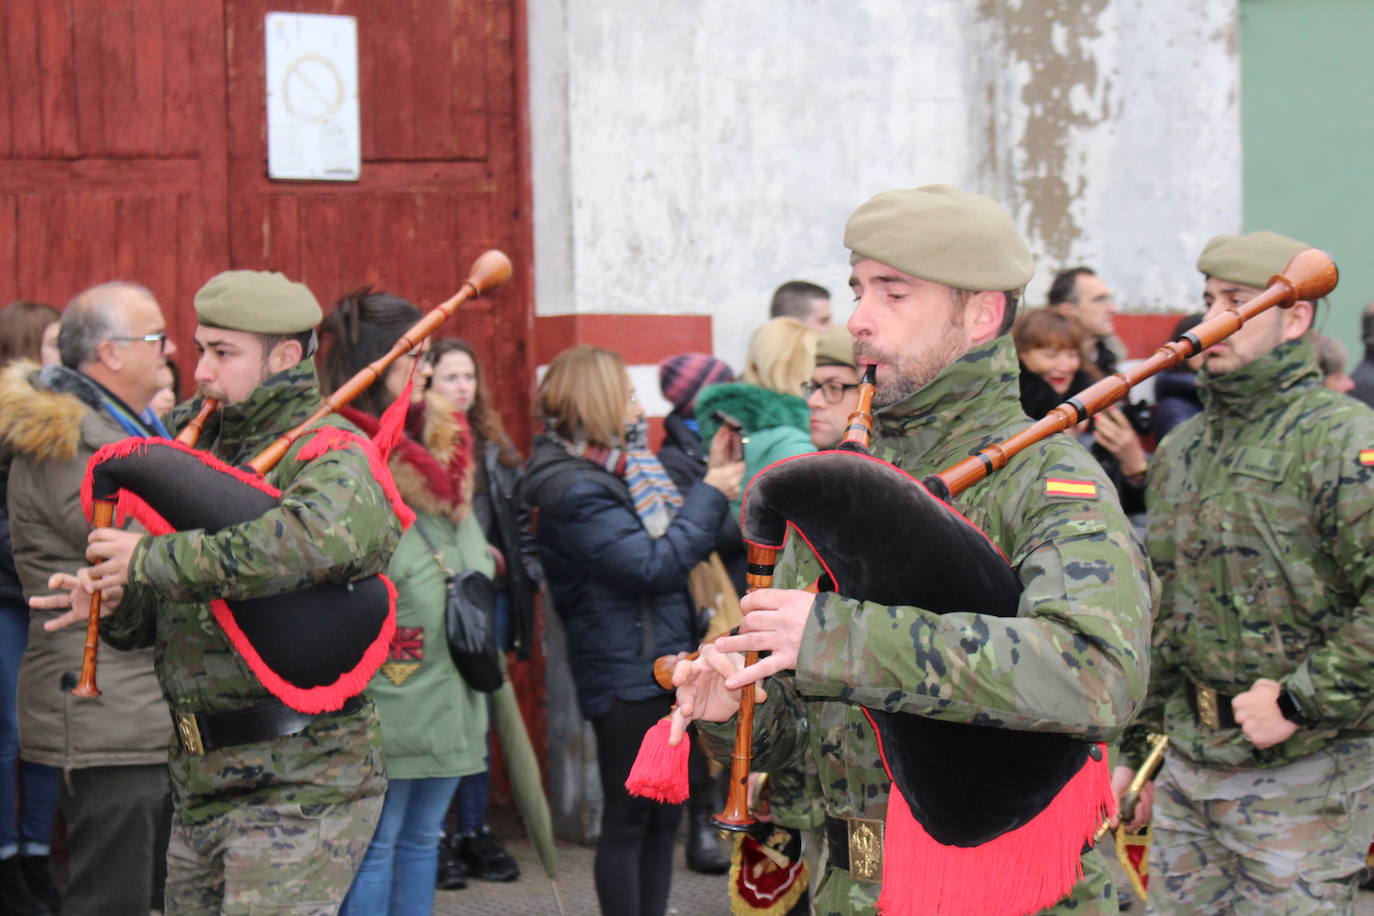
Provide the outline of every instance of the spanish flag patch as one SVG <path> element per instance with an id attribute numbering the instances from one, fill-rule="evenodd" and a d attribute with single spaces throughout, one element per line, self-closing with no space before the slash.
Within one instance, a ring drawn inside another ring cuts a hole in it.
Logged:
<path id="1" fill-rule="evenodd" d="M 1084 498 L 1092 498 L 1097 496 L 1097 485 L 1091 481 L 1051 478 L 1047 478 L 1045 484 L 1045 496 L 1064 496 Z"/>
<path id="2" fill-rule="evenodd" d="M 1359 452 L 1359 461 L 1361 465 L 1368 466 L 1374 465 L 1374 449 L 1364 449 Z"/>

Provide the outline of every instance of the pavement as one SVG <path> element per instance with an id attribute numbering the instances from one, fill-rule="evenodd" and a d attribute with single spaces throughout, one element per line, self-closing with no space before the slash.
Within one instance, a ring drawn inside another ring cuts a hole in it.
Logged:
<path id="1" fill-rule="evenodd" d="M 549 880 L 524 834 L 517 816 L 508 809 L 492 810 L 492 827 L 521 866 L 521 878 L 509 883 L 470 881 L 466 890 L 437 892 L 433 913 L 437 916 L 504 916 L 594 916 L 599 912 L 592 874 L 594 849 L 575 844 L 559 842 L 559 875 L 556 881 Z M 703 876 L 686 869 L 681 843 L 675 853 L 675 865 L 668 912 L 680 916 L 730 916 L 726 895 L 726 876 Z M 1356 916 L 1374 916 L 1374 892 L 1361 892 L 1355 910 Z M 1144 904 L 1138 901 L 1128 912 L 1130 916 L 1144 916 Z M 1115 874 L 1116 879 L 1124 886 L 1124 876 Z M 1107 861 L 1115 869 L 1114 856 Z"/>

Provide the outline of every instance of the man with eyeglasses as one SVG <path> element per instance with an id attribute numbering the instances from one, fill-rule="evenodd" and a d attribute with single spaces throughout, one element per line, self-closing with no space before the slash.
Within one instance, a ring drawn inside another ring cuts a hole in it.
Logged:
<path id="1" fill-rule="evenodd" d="M 810 413 L 810 437 L 817 449 L 831 449 L 841 441 L 849 417 L 857 407 L 859 374 L 852 354 L 853 338 L 845 326 L 836 326 L 820 337 L 817 347 L 815 367 L 810 380 L 802 386 Z"/>
<path id="2" fill-rule="evenodd" d="M 82 663 L 84 627 L 49 633 L 41 626 L 56 615 L 34 611 L 17 687 L 24 762 L 50 767 L 52 788 L 66 825 L 70 874 L 61 908 L 73 913 L 145 912 L 160 906 L 153 876 L 165 853 L 171 811 L 167 763 L 172 724 L 155 674 L 152 648 L 100 651 L 100 681 L 104 694 L 99 701 L 73 699 L 68 692 Z M 159 372 L 175 349 L 166 336 L 166 322 L 151 292 L 133 283 L 104 283 L 75 296 L 62 314 L 58 343 L 62 363 L 39 370 L 35 363 L 11 363 L 0 380 L 0 448 L 14 451 L 8 491 L 14 558 L 26 597 L 47 593 L 49 576 L 86 565 L 87 528 L 79 495 L 88 459 L 101 445 L 131 437 L 166 436 L 166 429 L 139 416 L 159 386 Z M 46 849 L 40 859 L 21 849 L 26 882 L 48 909 L 58 905 L 46 875 Z"/>

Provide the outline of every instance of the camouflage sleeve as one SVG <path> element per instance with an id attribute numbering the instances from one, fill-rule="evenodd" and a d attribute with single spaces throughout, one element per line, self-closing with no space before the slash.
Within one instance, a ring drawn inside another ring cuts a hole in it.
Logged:
<path id="1" fill-rule="evenodd" d="M 763 682 L 768 698 L 766 702 L 755 705 L 751 770 L 765 772 L 790 766 L 801 759 L 805 750 L 808 727 L 805 708 L 790 674 L 782 673 Z M 737 715 L 725 722 L 696 722 L 702 752 L 728 767 L 733 752 L 738 720 Z"/>
<path id="2" fill-rule="evenodd" d="M 366 455 L 357 446 L 327 451 L 301 469 L 282 492 L 279 505 L 258 518 L 210 533 L 200 529 L 156 537 L 130 567 L 130 582 L 153 589 L 163 601 L 182 602 L 256 597 L 298 590 L 320 582 L 352 580 L 384 571 L 399 536 L 400 525 L 384 492 L 371 473 Z"/>
<path id="3" fill-rule="evenodd" d="M 156 595 L 147 588 L 130 587 L 126 590 L 123 598 L 112 614 L 101 622 L 101 639 L 113 648 L 124 650 L 150 647 L 154 644 L 156 633 Z M 151 540 L 145 538 L 136 548 L 132 565 L 137 562 L 138 553 L 146 548 Z"/>
<path id="4" fill-rule="evenodd" d="M 1354 723 L 1370 711 L 1374 664 L 1374 497 L 1370 494 L 1374 478 L 1374 466 L 1363 465 L 1359 455 L 1374 445 L 1374 426 L 1361 408 L 1358 416 L 1327 435 L 1309 457 L 1316 485 L 1322 533 L 1340 575 L 1325 586 L 1352 594 L 1353 608 L 1348 619 L 1297 667 L 1284 684 L 1305 712 L 1324 723 Z"/>
<path id="5" fill-rule="evenodd" d="M 1015 729 L 1069 733 L 1100 740 L 1117 736 L 1143 699 L 1147 683 L 1150 580 L 1141 553 L 1119 518 L 1110 522 L 1096 504 L 1045 501 L 1031 512 L 1025 557 L 1016 563 L 1023 588 L 1017 617 L 1008 618 L 972 613 L 937 614 L 917 607 L 880 605 L 831 594 L 818 596 L 804 635 L 797 668 L 797 688 L 806 696 L 839 697 L 876 708 Z"/>

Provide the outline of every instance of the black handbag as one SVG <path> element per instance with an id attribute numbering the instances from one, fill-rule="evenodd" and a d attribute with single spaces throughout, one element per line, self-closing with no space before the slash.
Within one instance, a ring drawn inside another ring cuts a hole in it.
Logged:
<path id="1" fill-rule="evenodd" d="M 460 674 L 471 688 L 480 692 L 490 693 L 499 689 L 504 680 L 494 624 L 494 615 L 497 599 L 495 587 L 490 578 L 476 569 L 455 573 L 448 567 L 434 543 L 417 522 L 414 526 L 429 548 L 432 556 L 444 574 L 446 594 L 444 619 L 447 642 L 452 661 Z"/>

